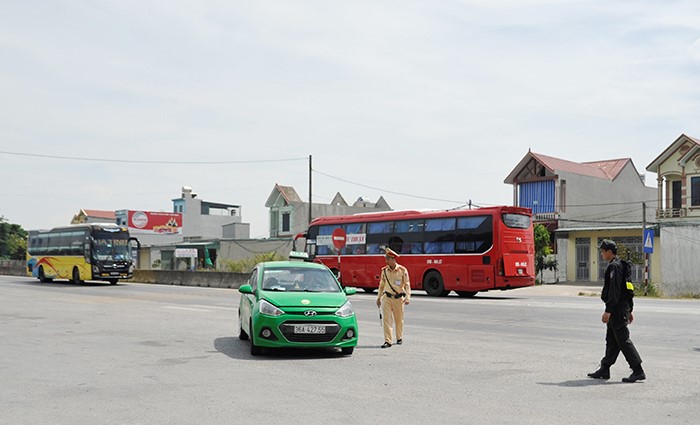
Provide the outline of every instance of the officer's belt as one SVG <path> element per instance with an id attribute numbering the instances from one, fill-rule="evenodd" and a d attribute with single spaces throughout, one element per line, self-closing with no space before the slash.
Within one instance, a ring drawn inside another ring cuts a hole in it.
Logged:
<path id="1" fill-rule="evenodd" d="M 389 297 L 392 298 L 398 299 L 407 296 L 405 295 L 407 294 L 403 293 L 392 294 L 386 291 L 384 291 L 384 294 Z"/>

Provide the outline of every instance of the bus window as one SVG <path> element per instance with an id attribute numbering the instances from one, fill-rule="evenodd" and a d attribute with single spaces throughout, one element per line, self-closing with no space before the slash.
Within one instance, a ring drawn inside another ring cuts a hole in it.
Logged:
<path id="1" fill-rule="evenodd" d="M 454 253 L 455 247 L 455 232 L 456 218 L 445 218 L 443 219 L 427 219 L 425 225 L 424 250 L 426 254 Z"/>
<path id="2" fill-rule="evenodd" d="M 459 217 L 457 223 L 457 231 L 455 252 L 459 253 L 483 253 L 487 251 L 491 248 L 493 241 L 493 221 L 491 216 L 476 216 L 472 217 Z"/>
<path id="3" fill-rule="evenodd" d="M 512 228 L 527 229 L 530 227 L 531 219 L 529 216 L 520 214 L 511 214 L 507 213 L 502 215 L 502 219 L 504 224 L 508 227 Z"/>

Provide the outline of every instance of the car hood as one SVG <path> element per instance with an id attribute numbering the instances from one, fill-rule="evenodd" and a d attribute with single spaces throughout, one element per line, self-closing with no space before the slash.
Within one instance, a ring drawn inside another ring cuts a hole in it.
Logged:
<path id="1" fill-rule="evenodd" d="M 347 296 L 342 292 L 333 293 L 321 292 L 289 292 L 267 291 L 262 291 L 262 297 L 278 307 L 319 307 L 336 308 L 341 307 L 347 300 Z"/>

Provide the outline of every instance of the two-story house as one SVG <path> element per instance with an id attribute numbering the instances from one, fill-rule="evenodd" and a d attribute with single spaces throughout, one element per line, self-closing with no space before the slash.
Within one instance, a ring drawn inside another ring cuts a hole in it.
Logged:
<path id="1" fill-rule="evenodd" d="M 292 237 L 307 230 L 309 223 L 308 219 L 309 203 L 303 201 L 293 187 L 276 184 L 264 205 L 270 210 L 270 238 Z M 391 211 L 391 208 L 381 195 L 376 204 L 360 198 L 350 206 L 339 192 L 329 204 L 312 203 L 311 208 L 311 217 L 346 215 L 371 212 Z"/>
<path id="2" fill-rule="evenodd" d="M 647 171 L 657 173 L 657 218 L 664 247 L 661 253 L 661 264 L 662 274 L 659 287 L 666 295 L 700 294 L 700 230 L 700 139 L 682 134 L 647 166 Z"/>
<path id="3" fill-rule="evenodd" d="M 645 185 L 643 176 L 639 174 L 630 158 L 578 163 L 529 151 L 505 179 L 504 183 L 513 185 L 513 205 L 532 209 L 534 222 L 542 224 L 554 235 L 558 266 L 557 281 L 602 281 L 606 264 L 601 259 L 597 248 L 602 240 L 608 238 L 622 244 L 631 251 L 641 253 L 643 249 L 643 204 L 648 202 L 647 213 L 652 220 L 655 213 L 655 189 Z M 633 281 L 643 281 L 643 265 L 634 266 Z"/>

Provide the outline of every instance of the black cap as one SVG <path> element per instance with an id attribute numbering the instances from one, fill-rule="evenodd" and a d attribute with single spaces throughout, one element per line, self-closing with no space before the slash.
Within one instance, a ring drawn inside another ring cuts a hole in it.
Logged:
<path id="1" fill-rule="evenodd" d="M 601 243 L 599 248 L 601 249 L 608 250 L 615 250 L 618 248 L 617 247 L 616 243 L 612 240 L 608 239 L 604 239 Z"/>

